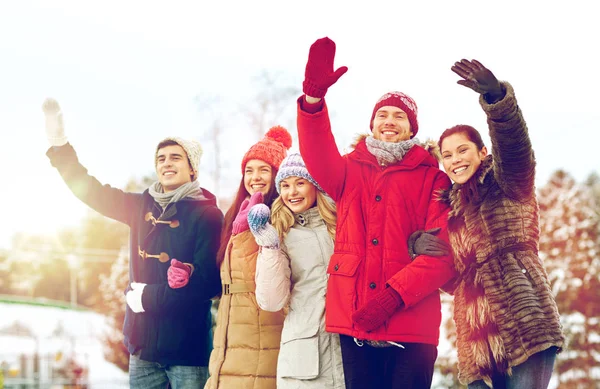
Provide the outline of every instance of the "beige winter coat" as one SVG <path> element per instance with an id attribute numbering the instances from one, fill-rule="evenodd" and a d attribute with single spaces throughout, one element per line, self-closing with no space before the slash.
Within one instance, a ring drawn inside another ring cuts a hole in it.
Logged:
<path id="1" fill-rule="evenodd" d="M 255 298 L 255 276 L 258 247 L 250 230 L 231 237 L 221 269 L 221 277 L 223 285 L 223 294 L 220 301 L 214 338 L 214 348 L 210 356 L 209 369 L 210 377 L 205 387 L 207 389 L 275 389 L 277 362 L 284 318 L 284 311 L 268 312 L 260 309 Z"/>
<path id="2" fill-rule="evenodd" d="M 256 285 L 257 301 L 262 309 L 277 311 L 289 304 L 289 311 L 284 323 L 277 372 L 277 389 L 341 389 L 345 388 L 339 335 L 325 332 L 325 297 L 327 285 L 327 267 L 333 251 L 333 242 L 316 207 L 302 213 L 295 215 L 295 223 L 288 233 L 281 250 L 262 248 L 257 262 Z"/>

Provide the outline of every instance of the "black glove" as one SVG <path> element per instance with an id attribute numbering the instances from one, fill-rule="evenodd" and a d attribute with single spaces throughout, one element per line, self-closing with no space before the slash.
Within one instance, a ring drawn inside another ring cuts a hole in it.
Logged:
<path id="1" fill-rule="evenodd" d="M 449 255 L 451 251 L 448 243 L 436 236 L 441 231 L 440 227 L 428 230 L 416 230 L 409 238 L 408 243 L 409 253 L 412 259 L 419 255 L 438 256 L 444 256 Z"/>
<path id="2" fill-rule="evenodd" d="M 506 92 L 502 87 L 499 81 L 490 70 L 484 67 L 481 63 L 476 60 L 469 61 L 469 60 L 464 59 L 459 62 L 456 62 L 450 69 L 463 79 L 456 82 L 459 84 L 469 88 L 483 95 L 488 103 L 495 103 L 501 100 L 505 96 Z"/>

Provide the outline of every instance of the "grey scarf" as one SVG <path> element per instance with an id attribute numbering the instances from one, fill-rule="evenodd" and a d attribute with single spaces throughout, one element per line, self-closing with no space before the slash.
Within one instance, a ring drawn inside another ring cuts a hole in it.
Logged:
<path id="1" fill-rule="evenodd" d="M 401 161 L 405 154 L 415 145 L 420 143 L 417 138 L 410 139 L 405 141 L 401 141 L 396 143 L 380 141 L 371 136 L 366 138 L 366 145 L 369 152 L 375 156 L 379 164 L 379 165 L 386 166 Z"/>
<path id="2" fill-rule="evenodd" d="M 177 202 L 182 199 L 199 200 L 206 199 L 198 181 L 194 181 L 186 183 L 175 190 L 164 194 L 164 190 L 160 182 L 156 181 L 149 188 L 149 193 L 154 199 L 164 210 L 168 204 Z"/>

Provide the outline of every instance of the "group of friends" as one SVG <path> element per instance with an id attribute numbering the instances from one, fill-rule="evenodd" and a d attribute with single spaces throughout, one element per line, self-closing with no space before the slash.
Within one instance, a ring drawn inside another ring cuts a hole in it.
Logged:
<path id="1" fill-rule="evenodd" d="M 272 388 L 431 388 L 441 324 L 440 289 L 453 295 L 459 379 L 471 389 L 514 388 L 547 389 L 557 354 L 565 344 L 559 315 L 538 250 L 539 231 L 538 210 L 534 185 L 535 159 L 528 131 L 511 85 L 496 78 L 493 73 L 476 60 L 460 60 L 451 67 L 461 85 L 479 93 L 479 103 L 487 117 L 491 155 L 476 128 L 459 124 L 444 131 L 436 144 L 420 143 L 417 104 L 408 94 L 395 91 L 384 94 L 374 106 L 370 120 L 370 133 L 358 137 L 351 152 L 341 156 L 332 133 L 325 94 L 348 69 L 334 68 L 335 42 L 323 37 L 310 46 L 302 94 L 297 101 L 297 127 L 300 153 L 288 153 L 293 140 L 286 128 L 275 126 L 242 157 L 240 184 L 230 209 L 223 215 L 213 194 L 200 186 L 198 172 L 202 149 L 198 142 L 170 136 L 157 144 L 154 162 L 158 180 L 142 193 L 130 193 L 102 184 L 83 167 L 65 134 L 61 109 L 56 101 L 48 98 L 43 105 L 50 148 L 47 155 L 73 193 L 93 209 L 130 227 L 129 283 L 125 295 L 124 343 L 130 355 L 130 387 L 139 388 L 267 389 Z M 214 333 L 211 324 L 211 302 L 220 298 Z"/>

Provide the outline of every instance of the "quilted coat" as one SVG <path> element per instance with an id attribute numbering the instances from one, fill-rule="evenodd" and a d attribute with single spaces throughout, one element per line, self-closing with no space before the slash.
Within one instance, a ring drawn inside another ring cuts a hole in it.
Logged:
<path id="1" fill-rule="evenodd" d="M 214 347 L 210 356 L 209 369 L 210 376 L 205 389 L 275 389 L 277 362 L 284 318 L 284 311 L 268 312 L 259 308 L 255 295 L 255 283 L 256 261 L 259 248 L 251 232 L 247 231 L 234 235 L 230 239 L 221 268 L 221 278 L 223 285 L 223 293 L 219 304 L 216 329 L 214 335 Z"/>

